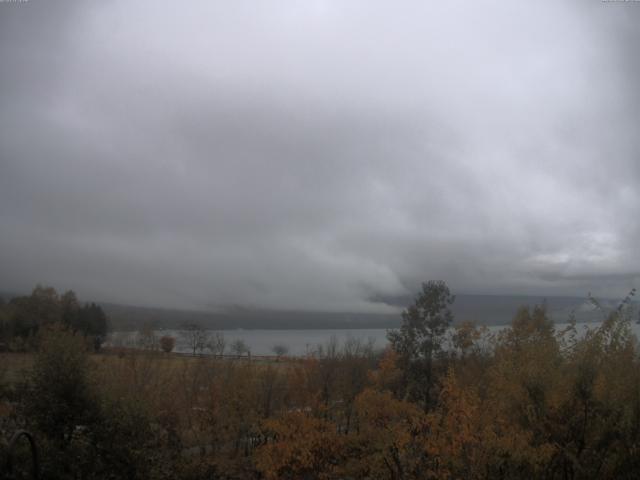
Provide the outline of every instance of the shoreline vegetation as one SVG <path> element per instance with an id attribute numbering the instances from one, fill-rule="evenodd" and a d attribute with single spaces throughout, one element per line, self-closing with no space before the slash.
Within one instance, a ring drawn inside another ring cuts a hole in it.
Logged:
<path id="1" fill-rule="evenodd" d="M 558 329 L 542 305 L 524 306 L 515 311 L 510 325 L 489 337 L 490 345 L 484 345 L 484 328 L 470 323 L 455 324 L 451 307 L 457 301 L 444 282 L 426 282 L 414 302 L 403 311 L 400 328 L 389 332 L 389 347 L 381 352 L 357 338 L 344 343 L 330 342 L 305 357 L 290 357 L 284 345 L 274 346 L 274 355 L 267 359 L 247 356 L 246 344 L 220 345 L 225 339 L 204 337 L 198 328 L 185 329 L 194 351 L 189 356 L 173 353 L 176 339 L 154 338 L 154 349 L 100 349 L 102 316 L 68 296 L 39 286 L 30 299 L 1 305 L 3 344 L 21 345 L 22 353 L 0 352 L 0 466 L 7 465 L 7 439 L 15 430 L 26 429 L 35 436 L 41 458 L 42 479 L 454 479 L 539 479 L 636 478 L 640 465 L 640 358 L 637 341 L 630 327 L 636 316 L 633 291 L 612 310 L 590 299 L 603 320 L 600 326 L 579 336 L 575 321 Z M 13 462 L 17 471 L 29 469 L 28 453 L 18 448 Z M 218 349 L 219 355 L 199 355 L 205 344 Z M 6 341 L 9 330 L 26 336 L 19 342 Z M 444 335 L 452 327 L 452 348 L 443 348 Z M 32 329 L 14 329 L 21 321 Z"/>

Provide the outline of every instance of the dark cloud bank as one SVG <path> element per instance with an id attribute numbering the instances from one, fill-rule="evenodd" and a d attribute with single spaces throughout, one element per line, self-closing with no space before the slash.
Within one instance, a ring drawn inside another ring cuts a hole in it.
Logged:
<path id="1" fill-rule="evenodd" d="M 640 3 L 585 1 L 496 2 L 261 1 L 98 1 L 52 2 L 32 0 L 25 3 L 0 3 L 0 289 L 25 291 L 38 281 L 77 290 L 82 297 L 127 303 L 214 310 L 234 305 L 261 308 L 389 313 L 396 308 L 371 299 L 408 295 L 425 279 L 445 279 L 456 292 L 546 295 L 622 295 L 640 279 L 640 189 Z"/>

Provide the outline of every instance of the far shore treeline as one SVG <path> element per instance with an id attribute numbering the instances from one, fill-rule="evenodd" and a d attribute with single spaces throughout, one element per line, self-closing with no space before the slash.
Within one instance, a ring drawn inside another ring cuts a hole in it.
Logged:
<path id="1" fill-rule="evenodd" d="M 185 325 L 198 325 L 207 330 L 254 329 L 377 329 L 399 328 L 401 324 L 401 310 L 413 301 L 412 296 L 374 296 L 371 301 L 380 305 L 381 309 L 391 309 L 391 313 L 369 313 L 256 309 L 236 307 L 223 310 L 210 310 L 163 308 L 129 305 L 106 302 L 96 302 L 108 318 L 110 331 L 139 331 L 147 326 L 157 330 L 180 330 Z M 578 322 L 591 322 L 600 320 L 600 313 L 591 309 L 587 297 L 545 296 L 456 294 L 456 301 L 451 307 L 455 323 L 471 321 L 479 325 L 509 325 L 515 311 L 523 305 L 545 304 L 549 317 L 558 323 L 565 323 L 573 313 Z M 0 302 L 16 297 L 26 297 L 30 296 L 0 292 Z M 600 300 L 609 307 L 615 308 L 616 300 Z"/>
<path id="2" fill-rule="evenodd" d="M 236 307 L 220 311 L 206 311 L 134 306 L 100 302 L 109 319 L 113 331 L 138 331 L 144 325 L 149 325 L 156 329 L 179 329 L 186 324 L 197 324 L 206 329 L 214 330 L 247 329 L 350 329 L 399 328 L 401 324 L 401 310 L 413 301 L 412 296 L 386 297 L 375 296 L 371 301 L 379 304 L 383 311 L 391 309 L 391 313 L 368 313 L 256 309 Z M 471 321 L 480 325 L 507 325 L 511 322 L 514 312 L 522 305 L 546 304 L 549 317 L 559 323 L 566 322 L 573 311 L 579 323 L 600 320 L 600 313 L 582 308 L 588 300 L 584 297 L 552 296 L 486 295 L 456 294 L 456 301 L 451 307 L 455 322 Z M 615 307 L 615 301 L 602 301 Z"/>

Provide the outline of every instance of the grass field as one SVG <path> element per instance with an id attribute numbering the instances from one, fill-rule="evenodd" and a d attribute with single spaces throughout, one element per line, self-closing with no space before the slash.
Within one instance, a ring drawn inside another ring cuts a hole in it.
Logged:
<path id="1" fill-rule="evenodd" d="M 250 361 L 246 356 L 238 359 L 228 357 L 223 359 L 206 356 L 199 357 L 177 354 L 151 353 L 138 350 L 130 350 L 120 354 L 108 351 L 90 355 L 90 359 L 101 372 L 106 375 L 111 375 L 126 367 L 130 367 L 132 363 L 143 364 L 148 368 L 152 366 L 166 375 L 170 375 L 196 365 L 228 363 L 246 363 Z M 0 356 L 0 386 L 10 386 L 22 381 L 34 362 L 35 353 L 16 353 L 2 352 Z M 278 359 L 267 357 L 252 357 L 250 363 L 257 366 L 266 365 L 285 367 L 300 360 L 285 357 Z"/>
<path id="2" fill-rule="evenodd" d="M 34 359 L 34 355 L 29 353 L 0 353 L 0 385 L 7 385 L 16 383 L 22 380 L 26 372 L 30 369 L 33 364 Z"/>

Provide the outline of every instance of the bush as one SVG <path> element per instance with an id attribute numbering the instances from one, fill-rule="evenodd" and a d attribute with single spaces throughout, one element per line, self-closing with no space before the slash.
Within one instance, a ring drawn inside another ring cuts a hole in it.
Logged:
<path id="1" fill-rule="evenodd" d="M 163 352 L 168 353 L 172 352 L 175 346 L 175 338 L 170 336 L 164 336 L 160 338 L 160 346 Z"/>

